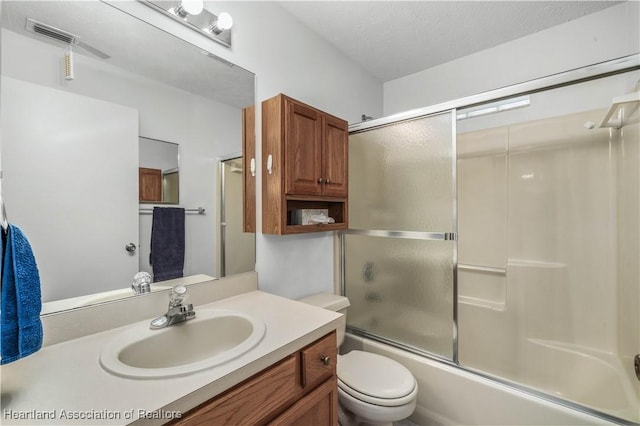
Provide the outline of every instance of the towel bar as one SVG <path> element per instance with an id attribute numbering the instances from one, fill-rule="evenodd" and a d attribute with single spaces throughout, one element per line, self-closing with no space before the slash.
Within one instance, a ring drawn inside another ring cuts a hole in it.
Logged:
<path id="1" fill-rule="evenodd" d="M 193 213 L 201 215 L 205 215 L 205 208 L 201 207 L 190 209 L 185 209 L 185 213 Z M 154 213 L 152 208 L 150 208 L 142 209 L 142 208 L 138 210 L 140 214 L 150 214 Z"/>

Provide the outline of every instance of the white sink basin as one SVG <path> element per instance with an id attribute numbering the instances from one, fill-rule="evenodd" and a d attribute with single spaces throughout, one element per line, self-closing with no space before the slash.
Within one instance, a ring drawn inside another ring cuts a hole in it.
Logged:
<path id="1" fill-rule="evenodd" d="M 101 352 L 100 363 L 104 369 L 116 375 L 129 378 L 146 379 L 166 378 L 186 375 L 222 364 L 240 356 L 253 348 L 262 340 L 266 328 L 264 323 L 248 315 L 236 311 L 216 310 L 196 310 L 196 318 L 158 330 L 150 330 L 148 323 L 138 324 L 117 336 Z"/>

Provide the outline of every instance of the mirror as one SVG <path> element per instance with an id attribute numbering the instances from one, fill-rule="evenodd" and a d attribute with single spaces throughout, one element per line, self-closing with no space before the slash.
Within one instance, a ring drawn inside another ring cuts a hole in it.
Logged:
<path id="1" fill-rule="evenodd" d="M 139 201 L 142 203 L 154 203 L 175 204 L 179 204 L 179 145 L 174 143 L 162 141 L 149 138 L 139 137 Z"/>
<path id="2" fill-rule="evenodd" d="M 40 271 L 44 313 L 133 296 L 130 287 L 134 273 L 148 269 L 153 207 L 184 207 L 184 278 L 152 284 L 153 289 L 164 289 L 178 282 L 187 284 L 217 277 L 220 222 L 217 212 L 217 159 L 242 151 L 242 109 L 254 103 L 254 74 L 127 14 L 112 5 L 97 1 L 6 1 L 1 3 L 1 78 L 0 112 L 2 145 L 1 160 L 3 194 L 9 221 L 22 229 L 29 239 Z M 175 199 L 140 200 L 139 180 L 140 167 L 176 171 L 177 189 Z M 148 164 L 143 146 L 149 140 L 177 149 L 176 167 Z M 53 27 L 72 37 L 72 44 L 42 35 L 42 25 Z"/>

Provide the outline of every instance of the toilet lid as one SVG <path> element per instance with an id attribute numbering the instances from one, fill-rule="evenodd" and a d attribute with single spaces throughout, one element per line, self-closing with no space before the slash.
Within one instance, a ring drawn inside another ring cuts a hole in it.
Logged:
<path id="1" fill-rule="evenodd" d="M 354 350 L 340 357 L 337 367 L 339 381 L 359 393 L 378 399 L 398 399 L 409 395 L 416 389 L 415 379 L 408 369 L 394 360 L 372 353 Z"/>

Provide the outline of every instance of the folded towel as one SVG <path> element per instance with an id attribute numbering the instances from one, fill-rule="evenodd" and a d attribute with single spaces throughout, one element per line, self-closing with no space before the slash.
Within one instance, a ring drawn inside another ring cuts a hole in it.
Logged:
<path id="1" fill-rule="evenodd" d="M 42 305 L 39 274 L 34 256 L 30 245 L 26 237 L 18 227 L 10 224 L 7 231 L 6 242 L 4 249 L 4 264 L 3 262 L 0 316 L 1 332 L 1 364 L 6 364 L 27 356 L 41 349 L 43 338 L 43 330 L 40 315 Z"/>
<path id="2" fill-rule="evenodd" d="M 172 207 L 166 208 L 154 207 L 153 213 L 151 237 L 150 252 L 150 263 L 152 266 L 154 276 L 153 281 L 155 282 L 183 277 L 183 273 L 185 249 L 185 209 Z"/>

